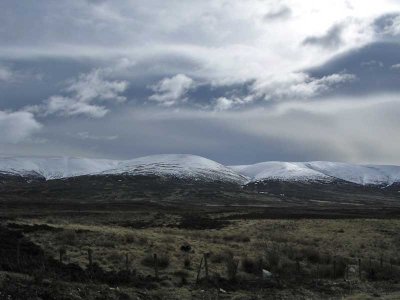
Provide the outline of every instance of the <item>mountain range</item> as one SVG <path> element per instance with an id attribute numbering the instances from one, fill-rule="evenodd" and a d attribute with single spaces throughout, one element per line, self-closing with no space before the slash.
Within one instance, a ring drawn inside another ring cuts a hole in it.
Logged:
<path id="1" fill-rule="evenodd" d="M 363 165 L 346 163 L 321 161 L 305 162 L 281 162 L 277 161 L 263 162 L 250 165 L 225 166 L 216 162 L 199 156 L 183 154 L 167 154 L 142 157 L 130 160 L 116 160 L 61 157 L 8 157 L 0 158 L 0 176 L 11 176 L 30 179 L 34 178 L 46 180 L 51 180 L 81 176 L 124 175 L 150 175 L 204 181 L 216 181 L 234 183 L 242 185 L 252 182 L 267 181 L 323 182 L 327 183 L 339 180 L 359 185 L 366 185 L 389 186 L 400 182 L 400 166 L 386 165 Z"/>
<path id="2" fill-rule="evenodd" d="M 359 205 L 365 201 L 385 200 L 386 205 L 398 204 L 400 196 L 400 166 L 380 165 L 363 165 L 335 162 L 265 162 L 249 165 L 226 166 L 203 157 L 185 154 L 167 154 L 142 157 L 130 160 L 118 160 L 60 157 L 0 157 L 0 201 L 15 200 L 39 201 L 70 200 L 82 202 L 147 200 L 169 202 L 218 203 L 228 204 L 237 203 L 263 203 L 274 200 L 274 205 L 282 198 L 301 202 L 319 200 L 344 203 L 355 203 Z"/>

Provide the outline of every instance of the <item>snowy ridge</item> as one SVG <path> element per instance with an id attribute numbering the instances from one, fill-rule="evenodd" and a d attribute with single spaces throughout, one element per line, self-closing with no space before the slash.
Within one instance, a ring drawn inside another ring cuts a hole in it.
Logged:
<path id="1" fill-rule="evenodd" d="M 80 158 L 58 157 L 39 158 L 31 157 L 8 157 L 6 158 L 0 158 L 0 173 L 21 176 L 31 176 L 42 177 L 47 180 L 71 177 L 101 172 L 108 169 L 116 167 L 119 162 L 113 160 Z"/>
<path id="2" fill-rule="evenodd" d="M 184 179 L 187 178 L 211 181 L 218 181 L 233 182 L 242 184 L 246 182 L 247 178 L 239 174 L 231 169 L 211 160 L 198 156 L 182 154 L 171 154 L 167 155 L 156 155 L 144 157 L 126 161 L 121 161 L 117 168 L 109 170 L 103 172 L 103 174 L 116 174 L 139 175 L 148 175 L 171 176 Z"/>
<path id="3" fill-rule="evenodd" d="M 241 184 L 245 184 L 250 182 L 272 180 L 307 182 L 321 182 L 328 183 L 337 180 L 341 180 L 361 185 L 374 185 L 385 186 L 400 182 L 400 166 L 378 165 L 360 165 L 344 163 L 316 161 L 312 162 L 265 162 L 249 165 L 232 166 L 228 167 L 211 160 L 199 156 L 183 154 L 167 154 L 165 155 L 153 155 L 130 160 L 115 160 L 61 157 L 36 158 L 32 157 L 12 157 L 0 158 L 0 175 L 12 175 L 26 177 L 34 176 L 50 180 L 85 175 L 147 175 L 166 176 L 184 179 L 227 182 Z"/>
<path id="4" fill-rule="evenodd" d="M 275 180 L 288 181 L 331 181 L 333 178 L 320 172 L 307 167 L 307 163 L 291 162 L 264 162 L 251 165 L 231 166 L 231 168 L 241 174 L 242 174 L 250 179 L 250 181 Z"/>
<path id="5" fill-rule="evenodd" d="M 277 180 L 286 181 L 291 181 L 310 182 L 314 181 L 323 182 L 331 182 L 335 180 L 341 180 L 361 185 L 389 185 L 400 182 L 400 166 L 378 165 L 361 165 L 345 163 L 331 162 L 316 161 L 314 162 L 267 162 L 251 165 L 235 166 L 231 166 L 232 169 L 250 178 L 250 181 Z"/>
<path id="6" fill-rule="evenodd" d="M 99 159 L 76 158 L 60 157 L 42 158 L 16 157 L 0 158 L 0 174 L 9 175 L 15 175 L 25 177 L 30 176 L 41 177 L 48 180 L 72 177 L 84 175 L 105 175 L 109 174 L 140 175 L 148 175 L 169 176 L 184 179 L 188 179 L 212 181 L 220 181 L 244 184 L 248 179 L 231 169 L 211 160 L 199 156 L 180 154 L 171 154 L 169 155 L 157 155 L 144 157 L 126 161 Z"/>

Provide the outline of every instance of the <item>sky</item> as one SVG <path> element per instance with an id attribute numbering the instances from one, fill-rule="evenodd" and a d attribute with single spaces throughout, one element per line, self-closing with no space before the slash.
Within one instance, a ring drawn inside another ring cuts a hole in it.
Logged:
<path id="1" fill-rule="evenodd" d="M 359 0 L 189 0 L 185 1 L 165 0 L 40 0 L 1 0 L 0 5 L 0 156 L 68 156 L 121 159 L 164 153 L 185 153 L 203 156 L 225 164 L 248 164 L 263 161 L 308 161 L 319 160 L 382 164 L 400 164 L 400 0 L 363 1 Z"/>

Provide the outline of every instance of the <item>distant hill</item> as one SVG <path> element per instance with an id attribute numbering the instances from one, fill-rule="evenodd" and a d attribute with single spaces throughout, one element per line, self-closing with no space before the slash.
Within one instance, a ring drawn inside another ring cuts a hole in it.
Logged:
<path id="1" fill-rule="evenodd" d="M 365 199 L 372 200 L 377 197 L 400 198 L 400 167 L 383 165 L 361 165 L 332 162 L 264 162 L 251 165 L 225 166 L 214 161 L 198 156 L 183 154 L 168 154 L 149 156 L 128 160 L 115 160 L 61 157 L 12 157 L 0 158 L 0 200 L 20 199 L 47 200 L 109 201 L 128 200 L 175 200 L 196 201 L 200 198 L 208 203 L 228 203 L 238 201 L 262 201 L 266 196 L 293 197 L 299 199 L 313 199 L 345 201 L 349 199 Z"/>

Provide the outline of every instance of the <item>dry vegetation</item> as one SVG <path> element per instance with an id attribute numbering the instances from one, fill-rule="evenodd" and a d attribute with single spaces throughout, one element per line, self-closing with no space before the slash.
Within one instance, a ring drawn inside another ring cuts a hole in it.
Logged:
<path id="1" fill-rule="evenodd" d="M 396 297 L 395 291 L 399 289 L 400 269 L 400 220 L 394 219 L 302 219 L 282 220 L 238 218 L 235 211 L 223 211 L 195 213 L 188 211 L 183 212 L 135 210 L 125 211 L 68 213 L 55 215 L 50 212 L 16 216 L 11 220 L 4 218 L 2 222 L 10 228 L 22 231 L 26 237 L 44 250 L 47 255 L 59 261 L 60 249 L 62 250 L 64 264 L 76 264 L 85 269 L 88 265 L 88 248 L 92 251 L 93 262 L 105 271 L 115 271 L 128 270 L 150 280 L 155 275 L 153 254 L 157 254 L 158 280 L 153 280 L 150 291 L 128 284 L 118 286 L 125 294 L 145 299 L 173 299 L 173 295 L 180 299 L 256 299 L 263 299 L 268 296 L 286 299 L 318 299 L 323 298 L 342 299 L 343 295 L 351 299 L 367 299 L 371 296 Z M 201 272 L 200 281 L 196 284 L 198 265 L 206 253 L 209 272 L 209 281 L 204 280 L 205 270 Z M 270 271 L 273 278 L 262 280 L 262 269 Z M 361 272 L 358 271 L 359 259 L 361 259 Z"/>

